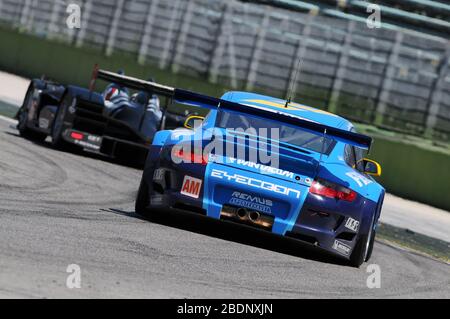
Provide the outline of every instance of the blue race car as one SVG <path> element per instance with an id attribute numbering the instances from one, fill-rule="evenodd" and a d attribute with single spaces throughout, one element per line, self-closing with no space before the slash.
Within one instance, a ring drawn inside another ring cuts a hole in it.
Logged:
<path id="1" fill-rule="evenodd" d="M 310 243 L 334 254 L 342 256 L 358 267 L 370 258 L 385 191 L 370 175 L 381 175 L 381 168 L 377 163 L 363 157 L 364 151 L 370 148 L 372 141 L 370 137 L 356 133 L 352 124 L 345 119 L 318 109 L 257 94 L 241 92 L 229 92 L 219 99 L 183 90 L 166 87 L 178 103 L 204 108 L 209 111 L 205 118 L 189 117 L 185 123 L 185 128 L 158 131 L 150 148 L 135 204 L 136 212 L 146 217 L 161 209 L 172 209 L 202 214 L 215 219 L 229 220 L 259 228 L 279 235 L 286 236 Z"/>

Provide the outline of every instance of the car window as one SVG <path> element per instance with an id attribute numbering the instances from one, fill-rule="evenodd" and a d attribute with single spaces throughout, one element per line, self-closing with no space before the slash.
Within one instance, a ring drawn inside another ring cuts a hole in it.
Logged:
<path id="1" fill-rule="evenodd" d="M 279 139 L 279 143 L 284 143 L 306 149 L 312 151 L 326 154 L 330 153 L 336 144 L 333 139 L 314 134 L 302 129 L 299 127 L 293 127 L 278 121 L 265 119 L 248 115 L 244 115 L 236 114 L 231 112 L 219 111 L 218 115 L 218 119 L 216 124 L 218 127 L 236 130 L 237 129 L 241 129 L 245 131 L 253 128 L 258 134 L 262 128 L 266 133 L 268 138 L 272 138 L 271 133 L 274 128 L 278 133 L 276 138 Z"/>
<path id="2" fill-rule="evenodd" d="M 353 148 L 355 149 L 356 165 L 356 169 L 362 172 L 364 172 L 364 165 L 363 161 L 364 155 L 364 151 L 360 148 Z"/>
<path id="3" fill-rule="evenodd" d="M 353 147 L 347 144 L 344 149 L 344 157 L 345 161 L 349 166 L 354 167 L 356 164 L 354 149 Z"/>

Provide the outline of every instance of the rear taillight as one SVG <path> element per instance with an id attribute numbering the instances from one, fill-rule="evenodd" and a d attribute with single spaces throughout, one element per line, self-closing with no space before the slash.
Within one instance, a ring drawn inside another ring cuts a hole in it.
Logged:
<path id="1" fill-rule="evenodd" d="M 72 132 L 71 135 L 72 138 L 76 140 L 82 140 L 84 136 L 83 135 L 83 134 L 75 132 Z"/>
<path id="2" fill-rule="evenodd" d="M 207 156 L 203 156 L 202 152 L 198 152 L 192 151 L 188 152 L 186 151 L 182 148 L 173 148 L 172 153 L 172 155 L 173 159 L 177 159 L 176 163 L 177 162 L 181 162 L 180 161 L 184 163 L 194 163 L 198 164 L 207 165 L 208 161 L 208 157 Z"/>
<path id="3" fill-rule="evenodd" d="M 351 202 L 355 200 L 356 196 L 356 192 L 350 189 L 322 180 L 317 180 L 312 183 L 309 191 L 310 193 L 330 198 L 334 198 L 340 200 L 348 201 Z"/>

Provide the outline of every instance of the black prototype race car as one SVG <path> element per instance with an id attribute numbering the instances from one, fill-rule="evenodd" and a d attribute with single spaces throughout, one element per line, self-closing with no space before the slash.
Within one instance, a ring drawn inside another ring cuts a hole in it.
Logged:
<path id="1" fill-rule="evenodd" d="M 171 102 L 172 91 L 167 87 L 146 81 L 127 81 L 127 76 L 122 76 L 118 79 L 117 74 L 99 69 L 95 67 L 89 89 L 75 86 L 65 86 L 51 81 L 36 79 L 31 80 L 22 105 L 16 115 L 18 121 L 17 128 L 22 137 L 41 142 L 51 135 L 51 144 L 58 149 L 78 148 L 88 151 L 101 154 L 110 158 L 115 158 L 142 164 L 144 163 L 154 135 L 158 130 L 183 126 L 187 114 L 178 114 L 169 112 L 168 107 Z M 103 93 L 98 93 L 93 91 L 96 79 L 100 79 L 111 82 Z M 165 97 L 165 106 L 160 108 L 158 96 Z M 130 96 L 129 88 L 138 92 Z"/>

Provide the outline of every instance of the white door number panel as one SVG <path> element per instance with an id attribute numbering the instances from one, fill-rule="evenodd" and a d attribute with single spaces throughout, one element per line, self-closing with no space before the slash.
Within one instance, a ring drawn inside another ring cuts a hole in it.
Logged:
<path id="1" fill-rule="evenodd" d="M 345 224 L 345 227 L 355 232 L 357 232 L 359 225 L 359 221 L 356 220 L 352 218 L 348 217 L 348 218 Z"/>

